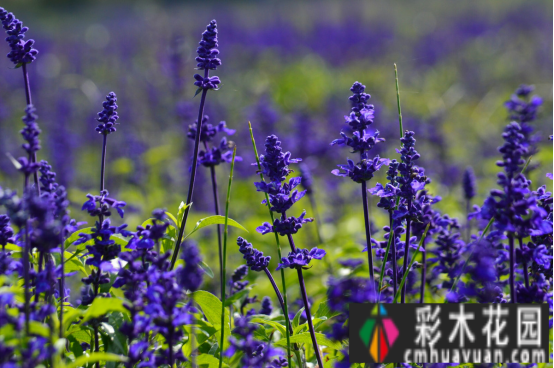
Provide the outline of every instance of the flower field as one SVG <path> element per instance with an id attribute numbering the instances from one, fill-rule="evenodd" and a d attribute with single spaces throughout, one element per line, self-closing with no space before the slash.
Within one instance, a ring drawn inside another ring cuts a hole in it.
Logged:
<path id="1" fill-rule="evenodd" d="M 0 21 L 7 37 L 0 50 L 0 114 L 0 305 L 0 367 L 370 367 L 349 361 L 349 303 L 549 303 L 550 347 L 552 343 L 553 222 L 552 213 L 552 4 L 509 0 L 474 3 L 418 2 L 318 2 L 184 4 L 148 2 L 52 6 L 10 1 L 0 7 Z M 403 363 L 370 365 L 443 368 L 460 363 Z M 474 363 L 461 366 L 492 367 L 494 363 Z M 510 368 L 537 364 L 511 363 Z"/>

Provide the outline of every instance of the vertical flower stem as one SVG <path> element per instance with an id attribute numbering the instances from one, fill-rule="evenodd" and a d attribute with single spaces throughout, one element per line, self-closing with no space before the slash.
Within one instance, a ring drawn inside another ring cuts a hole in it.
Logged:
<path id="1" fill-rule="evenodd" d="M 213 196 L 214 198 L 215 215 L 220 215 L 219 200 L 217 185 L 216 174 L 214 166 L 210 166 L 210 170 L 212 185 Z M 223 269 L 222 256 L 223 258 L 222 248 L 221 225 L 217 223 L 218 250 L 219 257 L 220 275 L 220 280 L 222 286 L 223 284 Z M 207 153 L 209 149 L 207 142 L 204 142 L 204 146 Z"/>
<path id="2" fill-rule="evenodd" d="M 304 280 L 302 270 L 301 268 L 297 268 L 297 272 L 303 301 L 305 309 L 308 326 L 313 345 L 314 351 L 319 367 L 323 367 L 323 363 L 320 350 L 317 342 L 310 309 Z M 291 234 L 287 234 L 290 246 L 293 252 L 296 250 L 293 238 Z M 286 219 L 285 213 L 283 213 L 281 218 Z"/>
<path id="3" fill-rule="evenodd" d="M 236 145 L 233 150 L 233 154 L 231 164 L 229 178 L 226 201 L 225 214 L 225 220 L 223 238 L 223 253 L 222 264 L 223 268 L 222 279 L 222 296 L 221 327 L 220 356 L 219 357 L 219 368 L 222 368 L 223 360 L 223 350 L 225 335 L 225 303 L 226 297 L 225 293 L 226 285 L 226 249 L 228 233 L 228 221 L 231 189 L 233 178 L 234 167 L 236 152 Z M 199 133 L 196 135 L 199 136 Z"/>
<path id="4" fill-rule="evenodd" d="M 424 303 L 424 296 L 426 284 L 426 254 L 425 243 L 423 242 L 421 246 L 423 248 L 422 255 L 422 271 L 421 276 L 420 295 L 420 303 Z"/>
<path id="5" fill-rule="evenodd" d="M 203 88 L 199 110 L 197 128 L 197 133 L 195 139 L 192 167 L 186 204 L 187 206 L 184 212 L 177 240 L 173 252 L 170 267 L 170 271 L 174 268 L 179 252 L 190 209 L 190 204 L 192 201 L 194 186 L 198 163 L 198 157 L 200 138 L 202 127 L 202 121 L 206 96 L 209 89 Z M 209 74 L 209 70 L 205 69 L 204 77 L 208 78 Z"/>
<path id="6" fill-rule="evenodd" d="M 408 257 L 410 241 L 411 220 L 408 218 L 406 222 L 406 229 L 405 250 L 403 268 L 403 277 L 405 277 L 409 271 L 408 266 Z M 406 285 L 405 282 L 401 290 L 401 303 L 404 304 L 405 302 Z M 411 200 L 408 200 L 408 211 L 410 210 L 411 206 Z"/>
<path id="7" fill-rule="evenodd" d="M 394 224 L 392 211 L 389 211 L 389 222 L 390 226 L 389 239 L 390 244 L 391 242 L 392 256 L 392 267 L 393 275 L 392 279 L 394 295 L 396 295 L 398 287 L 397 282 L 397 270 L 396 247 L 395 241 Z M 386 261 L 386 257 L 384 261 L 385 263 Z M 381 287 L 378 289 L 381 290 Z"/>
<path id="8" fill-rule="evenodd" d="M 263 269 L 273 287 L 282 309 L 283 313 L 285 312 L 284 302 L 283 298 L 280 292 L 270 271 L 266 268 Z M 288 320 L 289 327 L 292 331 L 292 326 Z"/>
<path id="9" fill-rule="evenodd" d="M 23 62 L 22 68 L 24 80 L 26 100 L 27 105 L 32 105 L 32 100 L 29 81 L 27 68 L 27 64 Z M 38 177 L 38 172 L 35 171 L 33 175 L 34 181 L 38 195 L 40 196 L 40 189 Z M 37 158 L 36 153 L 33 153 L 32 157 L 29 158 L 31 162 L 37 162 Z"/>
<path id="10" fill-rule="evenodd" d="M 470 207 L 470 199 L 467 199 L 466 202 L 466 220 L 467 218 L 466 225 L 466 239 L 467 243 L 469 243 L 471 239 L 471 220 L 469 219 Z"/>
<path id="11" fill-rule="evenodd" d="M 394 63 L 396 88 L 398 113 L 400 138 L 404 137 L 403 136 L 403 128 L 401 108 L 399 88 L 398 75 L 396 63 Z M 379 283 L 378 296 L 378 300 L 380 300 L 380 295 L 382 287 L 383 280 L 386 261 L 384 261 L 381 267 Z M 390 249 L 392 244 L 395 240 L 393 235 L 393 237 L 389 237 L 384 259 L 387 260 Z M 397 209 L 401 198 L 397 195 L 395 210 Z M 394 253 L 393 270 L 396 268 L 396 253 Z M 393 228 L 393 224 L 392 220 L 390 221 L 391 227 L 391 233 L 394 234 Z M 395 284 L 397 276 L 395 272 L 394 279 Z M 392 216 L 392 210 L 389 215 Z M 396 248 L 393 246 L 393 250 Z"/>
<path id="12" fill-rule="evenodd" d="M 288 366 L 292 368 L 291 361 L 291 350 L 290 337 L 292 333 L 292 329 L 289 328 L 290 323 L 290 319 L 288 314 L 287 293 L 284 271 L 282 268 L 280 271 L 281 275 L 281 279 L 283 288 L 284 308 L 284 314 L 286 321 L 286 328 L 287 350 L 287 356 Z M 260 173 L 260 177 L 263 182 L 264 179 L 257 149 L 253 133 L 252 127 L 249 121 L 249 129 L 254 151 L 258 169 Z M 274 232 L 279 260 L 281 260 L 282 256 L 279 238 L 278 234 Z M 269 214 L 271 219 L 271 223 L 274 224 L 274 216 L 269 206 L 268 205 Z M 265 192 L 265 198 L 267 203 L 270 203 L 268 194 Z"/>
<path id="13" fill-rule="evenodd" d="M 25 333 L 28 338 L 30 331 L 29 327 L 30 319 L 30 298 L 31 298 L 29 290 L 30 288 L 30 243 L 29 232 L 30 220 L 28 219 L 26 223 L 25 230 L 25 246 L 23 254 L 24 283 L 24 301 L 25 323 Z"/>
<path id="14" fill-rule="evenodd" d="M 529 276 L 527 267 L 527 263 L 524 259 L 522 263 L 523 272 L 525 283 L 526 288 L 529 288 Z M 523 250 L 523 244 L 522 237 L 520 236 L 518 236 L 518 240 L 520 249 Z"/>
<path id="15" fill-rule="evenodd" d="M 105 188 L 104 184 L 105 170 L 105 164 L 107 145 L 107 134 L 103 134 L 103 138 L 102 155 L 101 162 L 100 183 L 100 192 L 102 192 Z"/>
<path id="16" fill-rule="evenodd" d="M 509 255 L 510 269 L 509 267 L 510 272 L 509 279 L 511 299 L 510 303 L 517 303 L 517 299 L 515 289 L 515 265 L 514 242 L 514 238 L 512 233 L 511 232 L 508 236 L 509 242 Z"/>
<path id="17" fill-rule="evenodd" d="M 64 256 L 65 248 L 65 242 L 62 234 L 61 239 L 61 251 L 60 258 L 61 270 L 61 274 L 59 286 L 60 290 L 60 304 L 59 321 L 60 319 L 59 328 L 59 338 L 64 338 L 63 320 L 65 296 L 65 254 Z M 64 229 L 61 230 L 64 231 Z"/>
<path id="18" fill-rule="evenodd" d="M 366 239 L 368 256 L 369 274 L 371 286 L 374 291 L 375 288 L 375 284 L 374 271 L 372 251 L 371 242 L 371 233 L 369 215 L 367 199 L 367 182 L 363 180 L 361 184 L 362 190 L 363 206 L 365 226 Z"/>
<path id="19" fill-rule="evenodd" d="M 39 252 L 38 267 L 38 273 L 40 273 L 43 269 L 44 252 Z M 40 293 L 39 294 L 35 288 L 35 302 L 37 302 L 39 301 Z M 46 298 L 46 295 L 45 296 Z"/>

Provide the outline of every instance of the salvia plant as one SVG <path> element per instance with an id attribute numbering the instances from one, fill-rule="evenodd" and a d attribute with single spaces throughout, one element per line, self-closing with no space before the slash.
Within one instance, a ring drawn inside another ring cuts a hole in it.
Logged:
<path id="1" fill-rule="evenodd" d="M 97 116 L 95 134 L 86 122 L 90 135 L 95 136 L 99 174 L 80 209 L 89 219 L 88 224 L 71 218 L 68 190 L 59 183 L 53 165 L 39 158 L 41 139 L 38 115 L 31 98 L 28 66 L 38 59 L 33 40 L 26 40 L 27 26 L 0 7 L 0 20 L 7 35 L 8 59 L 22 72 L 26 103 L 21 102 L 23 155 L 18 160 L 8 155 L 21 176 L 22 188 L 0 188 L 0 367 L 261 367 L 351 367 L 348 351 L 349 303 L 396 303 L 425 302 L 466 303 L 552 303 L 553 231 L 552 194 L 546 186 L 534 186 L 528 175 L 541 169 L 533 160 L 541 138 L 534 126 L 543 99 L 532 95 L 533 86 L 521 85 L 505 104 L 509 121 L 498 140 L 497 185 L 480 205 L 475 203 L 483 179 L 477 166 L 465 169 L 457 192 L 466 212 L 461 220 L 440 211 L 441 198 L 430 193 L 435 188 L 420 163 L 427 153 L 416 144 L 417 130 L 403 124 L 397 71 L 395 66 L 399 127 L 398 140 L 386 144 L 374 126 L 376 111 L 363 84 L 355 81 L 350 88 L 350 111 L 344 117 L 346 125 L 331 145 L 349 147 L 347 161 L 328 174 L 352 179 L 363 204 L 355 212 L 363 225 L 357 246 L 333 265 L 336 246 L 326 243 L 330 220 L 317 216 L 318 200 L 326 195 L 319 185 L 309 166 L 284 148 L 297 149 L 273 133 L 265 138 L 263 152 L 258 153 L 254 135 L 258 122 L 248 123 L 253 149 L 240 147 L 246 157 L 254 157 L 251 169 L 235 170 L 238 146 L 227 138 L 236 132 L 223 121 L 213 125 L 204 113 L 208 90 L 218 90 L 222 81 L 209 73 L 221 65 L 218 47 L 218 25 L 214 19 L 208 24 L 197 49 L 195 82 L 200 103 L 196 120 L 191 115 L 187 135 L 193 143 L 186 200 L 175 206 L 176 214 L 164 208 L 149 209 L 151 216 L 132 228 L 122 221 L 128 204 L 110 193 L 118 192 L 107 178 L 109 162 L 118 159 L 111 134 L 128 129 L 128 119 L 123 112 L 120 120 L 116 92 L 108 93 Z M 260 176 L 250 187 L 252 209 L 258 199 L 267 219 L 249 230 L 230 217 L 233 179 L 236 172 Z M 209 172 L 213 215 L 202 218 L 185 234 L 193 204 L 195 183 L 200 165 Z M 224 212 L 220 206 L 221 185 L 216 178 L 229 171 Z M 198 236 L 214 224 L 217 244 Z M 211 254 L 218 254 L 219 282 L 213 278 Z M 380 158 L 378 144 L 390 147 L 391 157 Z M 229 246 L 230 226 L 242 233 Z M 227 269 L 227 259 L 242 260 L 233 271 Z M 302 197 L 309 198 L 310 212 L 300 207 Z M 326 267 L 324 282 L 313 271 Z M 265 119 L 275 120 L 264 103 Z M 387 220 L 382 225 L 377 222 L 380 210 Z M 271 286 L 266 289 L 255 288 L 257 281 Z M 372 216 L 371 196 L 378 198 Z M 175 90 L 182 90 L 180 80 L 175 82 Z M 312 290 L 324 290 L 325 299 Z M 264 295 L 253 295 L 253 290 L 263 290 Z M 381 182 L 373 180 L 381 169 Z M 173 62 L 178 64 L 181 59 L 176 53 Z"/>

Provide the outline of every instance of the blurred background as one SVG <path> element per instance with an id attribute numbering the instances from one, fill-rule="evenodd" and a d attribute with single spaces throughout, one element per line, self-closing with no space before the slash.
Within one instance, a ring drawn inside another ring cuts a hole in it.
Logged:
<path id="1" fill-rule="evenodd" d="M 243 161 L 236 164 L 230 216 L 249 229 L 248 239 L 274 257 L 272 236 L 257 235 L 255 227 L 268 220 L 267 211 L 260 203 L 263 197 L 252 185 L 257 178 L 247 122 L 252 122 L 259 151 L 267 134 L 277 134 L 293 156 L 302 158 L 314 177 L 314 197 L 318 205 L 320 233 L 331 259 L 344 257 L 365 258 L 362 209 L 359 203 L 359 186 L 347 179 L 335 177 L 329 172 L 351 155 L 348 149 L 329 145 L 345 126 L 343 116 L 349 112 L 349 88 L 355 80 L 364 83 L 377 112 L 374 126 L 387 141 L 376 146 L 375 154 L 399 159 L 394 149 L 400 147 L 393 62 L 398 65 L 404 128 L 415 131 L 422 165 L 433 182 L 430 190 L 444 199 L 436 206 L 453 217 L 465 218 L 465 207 L 461 193 L 461 175 L 469 164 L 478 175 L 478 195 L 473 202 L 479 205 L 495 183 L 502 130 L 509 118 L 503 104 L 520 84 L 533 84 L 544 102 L 535 126 L 542 138 L 530 175 L 535 187 L 548 182 L 544 173 L 552 171 L 552 146 L 547 137 L 552 133 L 552 1 L 503 0 L 453 1 L 146 1 L 4 0 L 1 5 L 30 27 L 26 37 L 35 39 L 39 57 L 29 68 L 31 87 L 42 131 L 39 159 L 47 159 L 57 173 L 59 182 L 69 188 L 73 218 L 91 222 L 80 209 L 87 193 L 97 192 L 102 138 L 95 131 L 97 113 L 107 92 L 117 92 L 120 118 L 117 132 L 108 137 L 107 188 L 112 196 L 128 203 L 125 220 L 131 229 L 142 223 L 154 208 L 163 207 L 174 213 L 186 197 L 193 143 L 185 134 L 198 115 L 199 96 L 194 99 L 195 49 L 208 21 L 217 18 L 222 65 L 214 74 L 222 79 L 221 90 L 207 94 L 206 113 L 213 125 L 223 120 L 237 132 L 232 138 Z M 18 158 L 21 154 L 21 118 L 25 105 L 21 70 L 13 70 L 8 58 L 0 58 L 0 149 Z M 193 221 L 212 213 L 211 185 L 205 168 L 200 168 L 193 200 Z M 22 180 L 5 154 L 0 155 L 0 183 L 19 190 Z M 207 260 L 216 260 L 215 227 L 199 234 Z M 382 228 L 388 221 L 373 199 L 372 212 L 376 238 L 382 241 Z M 314 223 L 298 234 L 299 243 L 306 247 L 318 244 Z M 223 205 L 229 167 L 220 165 L 217 170 Z M 298 216 L 303 205 L 313 217 L 314 211 L 306 199 L 297 206 Z M 231 253 L 231 266 L 240 264 L 240 254 Z M 383 182 L 385 169 L 369 183 Z M 8 53 L 8 44 L 0 43 L 0 54 Z M 241 234 L 232 229 L 232 239 Z"/>

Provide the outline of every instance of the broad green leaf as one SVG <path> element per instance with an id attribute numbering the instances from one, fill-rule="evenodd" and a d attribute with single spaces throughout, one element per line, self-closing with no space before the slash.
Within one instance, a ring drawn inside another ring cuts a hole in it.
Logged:
<path id="1" fill-rule="evenodd" d="M 9 251 L 16 252 L 21 252 L 22 248 L 16 245 L 11 243 L 7 243 L 4 248 Z"/>
<path id="2" fill-rule="evenodd" d="M 215 333 L 218 342 L 221 340 L 221 317 L 222 303 L 217 297 L 206 291 L 200 290 L 191 294 L 191 296 L 195 302 L 199 305 L 207 319 L 219 331 Z M 230 319 L 229 314 L 229 310 L 225 309 L 224 327 L 226 336 L 232 336 L 228 322 Z M 222 350 L 226 350 L 229 345 L 229 340 L 225 338 L 225 343 Z"/>
<path id="3" fill-rule="evenodd" d="M 278 329 L 282 336 L 286 336 L 286 327 L 277 322 L 269 320 L 265 320 L 261 318 L 253 318 L 252 317 L 251 322 L 255 323 L 268 325 L 277 329 Z"/>
<path id="4" fill-rule="evenodd" d="M 219 360 L 215 357 L 213 355 L 205 354 L 200 354 L 196 359 L 196 364 L 197 364 L 202 368 L 218 368 L 219 366 Z M 228 367 L 228 365 L 224 363 L 223 364 L 224 367 Z"/>
<path id="5" fill-rule="evenodd" d="M 186 328 L 186 329 L 189 334 L 189 338 L 187 342 L 182 345 L 182 352 L 186 359 L 187 358 L 190 362 L 191 358 L 191 355 L 194 347 L 197 349 L 199 345 L 196 337 L 196 333 L 191 333 L 191 329 L 190 328 Z M 187 326 L 185 327 L 189 327 L 191 326 Z"/>
<path id="6" fill-rule="evenodd" d="M 185 239 L 187 238 L 197 231 L 207 226 L 218 224 L 225 224 L 225 216 L 218 215 L 214 215 L 200 220 L 197 222 L 193 230 L 187 235 L 186 235 Z M 245 231 L 248 232 L 244 227 L 234 220 L 228 217 L 228 225 L 231 226 L 236 227 Z"/>
<path id="7" fill-rule="evenodd" d="M 315 333 L 318 344 L 322 346 L 326 346 L 337 350 L 341 350 L 342 346 L 339 342 L 333 341 L 328 338 L 323 334 L 319 333 Z M 303 344 L 303 343 L 312 345 L 311 337 L 309 332 L 298 334 L 290 337 L 290 343 L 296 343 Z M 273 344 L 275 345 L 287 348 L 286 347 L 287 341 L 285 337 Z"/>
<path id="8" fill-rule="evenodd" d="M 206 263 L 202 261 L 199 265 L 202 270 L 211 278 L 214 278 L 214 274 L 212 270 Z M 228 305 L 227 302 L 226 305 Z"/>
<path id="9" fill-rule="evenodd" d="M 85 311 L 84 311 L 80 309 L 69 307 L 65 306 L 67 307 L 64 307 L 64 311 L 63 322 L 66 330 L 77 318 L 78 318 L 83 315 Z"/>
<path id="10" fill-rule="evenodd" d="M 128 315 L 128 310 L 123 307 L 123 301 L 119 299 L 115 298 L 96 298 L 90 306 L 84 315 L 82 322 L 83 323 L 93 318 L 96 318 L 104 315 L 109 312 L 121 312 Z"/>
<path id="11" fill-rule="evenodd" d="M 88 356 L 83 355 L 78 358 L 73 362 L 67 365 L 66 368 L 79 368 L 89 363 L 93 363 L 101 361 L 105 361 L 107 362 L 111 361 L 116 362 L 123 362 L 127 361 L 127 358 L 123 356 L 109 353 L 98 352 L 94 352 Z"/>
<path id="12" fill-rule="evenodd" d="M 42 336 L 47 338 L 50 337 L 50 332 L 49 328 L 45 325 L 37 321 L 30 321 L 29 324 L 30 333 Z"/>

